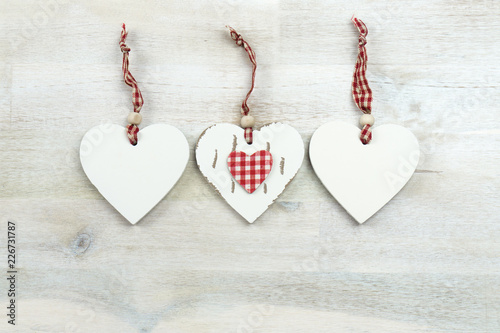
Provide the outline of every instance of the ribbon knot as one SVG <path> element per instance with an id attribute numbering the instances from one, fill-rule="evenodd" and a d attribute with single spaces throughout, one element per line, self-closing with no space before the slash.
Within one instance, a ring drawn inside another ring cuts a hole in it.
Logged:
<path id="1" fill-rule="evenodd" d="M 126 53 L 130 52 L 131 49 L 128 47 L 127 46 L 124 42 L 120 42 L 120 48 L 122 53 Z"/>
<path id="2" fill-rule="evenodd" d="M 125 41 L 128 35 L 128 30 L 127 32 L 126 28 L 124 23 L 122 26 L 121 36 L 119 44 L 120 48 L 122 53 L 129 52 L 130 50 L 130 48 L 126 45 Z"/>
<path id="3" fill-rule="evenodd" d="M 230 35 L 233 40 L 235 41 L 236 45 L 241 46 L 243 45 L 243 39 L 240 34 L 239 34 L 231 28 L 229 26 L 230 31 Z"/>
<path id="4" fill-rule="evenodd" d="M 358 41 L 359 47 L 364 47 L 367 43 L 366 36 L 360 35 L 359 36 L 359 43 Z"/>

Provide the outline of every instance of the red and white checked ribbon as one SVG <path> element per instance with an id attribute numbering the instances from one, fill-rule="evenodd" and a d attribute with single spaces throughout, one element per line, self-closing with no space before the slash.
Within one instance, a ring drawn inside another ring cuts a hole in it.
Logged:
<path id="1" fill-rule="evenodd" d="M 250 194 L 254 192 L 261 183 L 266 179 L 272 168 L 273 160 L 271 153 L 265 150 L 260 150 L 249 156 L 245 153 L 240 151 L 233 151 L 228 157 L 228 167 L 235 180 Z"/>
<path id="2" fill-rule="evenodd" d="M 256 56 L 254 52 L 247 42 L 231 27 L 227 26 L 228 30 L 229 28 L 231 38 L 235 41 L 237 46 L 243 46 L 248 55 L 251 62 L 253 66 L 252 73 L 252 80 L 251 87 L 242 103 L 241 110 L 242 115 L 247 116 L 250 110 L 247 104 L 248 99 L 254 88 L 255 84 L 255 80 L 257 64 L 256 61 Z M 244 135 L 246 140 L 249 145 L 253 142 L 253 127 L 246 127 Z"/>
<path id="3" fill-rule="evenodd" d="M 133 112 L 139 113 L 144 103 L 142 95 L 137 83 L 135 79 L 129 71 L 129 55 L 130 49 L 125 43 L 128 33 L 126 30 L 125 24 L 123 24 L 122 27 L 120 42 L 119 41 L 120 48 L 123 54 L 122 69 L 125 83 L 131 87 L 132 87 L 132 100 L 134 109 Z M 127 131 L 127 135 L 131 144 L 136 145 L 138 141 L 138 136 L 139 129 L 137 125 L 133 124 L 130 124 L 126 126 Z"/>
<path id="4" fill-rule="evenodd" d="M 366 42 L 366 37 L 368 33 L 368 30 L 365 24 L 360 20 L 354 17 L 353 16 L 352 21 L 359 31 L 358 54 L 352 82 L 352 91 L 354 102 L 361 111 L 366 114 L 371 114 L 372 92 L 366 78 L 367 61 Z M 366 144 L 370 142 L 372 138 L 371 125 L 368 124 L 363 126 L 360 137 L 363 144 Z"/>

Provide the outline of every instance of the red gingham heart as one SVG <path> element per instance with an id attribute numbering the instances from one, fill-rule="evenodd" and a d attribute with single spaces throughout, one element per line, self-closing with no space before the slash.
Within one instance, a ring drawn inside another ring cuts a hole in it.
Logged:
<path id="1" fill-rule="evenodd" d="M 228 158 L 228 167 L 235 180 L 250 194 L 254 192 L 261 183 L 265 180 L 269 173 L 270 173 L 273 161 L 271 153 L 265 150 L 260 150 L 249 156 L 245 152 L 235 151 L 231 152 Z"/>

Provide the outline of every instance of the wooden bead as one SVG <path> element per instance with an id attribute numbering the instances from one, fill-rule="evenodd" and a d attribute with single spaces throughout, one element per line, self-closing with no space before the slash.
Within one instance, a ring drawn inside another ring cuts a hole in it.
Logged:
<path id="1" fill-rule="evenodd" d="M 374 123 L 374 117 L 370 114 L 363 114 L 360 118 L 360 120 L 359 121 L 361 126 L 368 125 L 372 126 Z"/>
<path id="2" fill-rule="evenodd" d="M 130 123 L 128 124 L 139 125 L 142 121 L 142 117 L 140 113 L 134 112 L 132 112 L 128 115 L 127 120 Z"/>
<path id="3" fill-rule="evenodd" d="M 243 116 L 241 119 L 241 127 L 246 128 L 252 127 L 256 124 L 255 123 L 254 117 L 250 116 Z"/>

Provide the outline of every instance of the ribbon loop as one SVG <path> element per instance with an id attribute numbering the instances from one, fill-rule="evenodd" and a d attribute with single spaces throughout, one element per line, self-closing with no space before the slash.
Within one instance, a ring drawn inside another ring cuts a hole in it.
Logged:
<path id="1" fill-rule="evenodd" d="M 230 26 L 226 26 L 229 30 L 231 38 L 235 41 L 236 45 L 243 46 L 248 55 L 249 58 L 253 66 L 252 71 L 252 80 L 251 87 L 242 103 L 241 110 L 241 114 L 246 117 L 249 114 L 250 110 L 247 104 L 247 102 L 254 88 L 255 84 L 256 68 L 257 68 L 256 57 L 255 53 L 246 41 Z M 245 138 L 248 144 L 250 144 L 253 142 L 252 127 L 245 127 Z"/>
<path id="2" fill-rule="evenodd" d="M 355 104 L 364 114 L 371 114 L 372 108 L 371 104 L 373 99 L 372 95 L 372 91 L 369 85 L 366 77 L 367 65 L 367 54 L 365 44 L 366 46 L 366 37 L 368 33 L 368 30 L 365 24 L 360 20 L 354 17 L 353 16 L 352 21 L 359 31 L 358 46 L 358 55 L 355 66 L 352 83 L 352 93 Z M 372 137 L 371 132 L 371 125 L 364 125 L 361 134 L 360 138 L 364 145 L 370 142 Z"/>
<path id="3" fill-rule="evenodd" d="M 119 43 L 120 49 L 123 54 L 122 69 L 125 83 L 132 88 L 132 103 L 134 108 L 133 112 L 139 113 L 141 110 L 144 103 L 143 99 L 142 94 L 138 86 L 137 82 L 129 70 L 129 55 L 130 49 L 125 43 L 128 33 L 126 30 L 125 24 L 123 24 L 122 27 L 120 42 Z M 129 124 L 127 127 L 127 135 L 131 144 L 136 145 L 138 141 L 138 136 L 139 129 L 136 124 Z"/>

